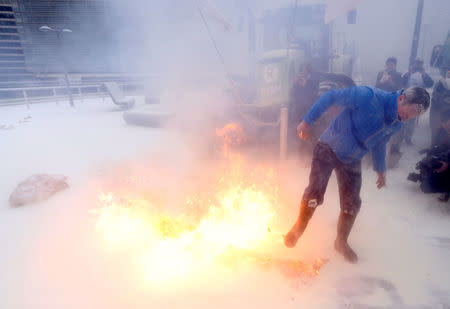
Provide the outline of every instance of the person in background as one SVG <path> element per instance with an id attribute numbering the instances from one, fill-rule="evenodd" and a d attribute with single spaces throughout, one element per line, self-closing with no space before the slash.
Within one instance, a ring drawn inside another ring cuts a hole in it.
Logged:
<path id="1" fill-rule="evenodd" d="M 431 148 L 421 151 L 421 153 L 427 153 L 426 157 L 424 158 L 416 164 L 416 169 L 420 173 L 410 173 L 407 179 L 415 182 L 419 181 L 421 190 L 425 193 L 443 193 L 438 199 L 444 202 L 448 201 L 450 196 L 450 125 L 450 109 L 443 112 L 441 116 L 442 122 L 436 134 Z"/>
<path id="2" fill-rule="evenodd" d="M 425 88 L 429 88 L 433 87 L 434 82 L 430 76 L 425 72 L 424 65 L 424 61 L 420 58 L 416 58 L 410 67 L 408 72 L 404 74 L 402 78 L 403 82 L 403 87 L 406 88 L 413 87 L 413 86 Z M 416 124 L 416 119 L 410 119 L 405 125 L 403 129 L 403 139 L 407 145 L 412 145 L 412 137 Z"/>
<path id="3" fill-rule="evenodd" d="M 402 80 L 403 87 L 407 88 L 409 87 L 418 86 L 416 87 L 430 88 L 433 86 L 434 82 L 432 78 L 425 72 L 424 63 L 421 58 L 416 58 L 410 66 L 409 71 L 403 75 Z"/>
<path id="4" fill-rule="evenodd" d="M 416 125 L 417 119 L 411 119 L 406 122 L 402 128 L 392 139 L 389 152 L 388 165 L 389 168 L 394 168 L 398 163 L 402 155 L 400 148 L 403 141 L 408 145 L 412 145 L 412 137 Z M 402 80 L 403 86 L 404 88 L 415 87 L 429 88 L 433 86 L 434 82 L 430 76 L 425 72 L 423 59 L 416 58 L 410 66 L 409 71 L 403 75 Z"/>
<path id="5" fill-rule="evenodd" d="M 450 149 L 450 109 L 448 109 L 441 113 L 441 121 L 440 126 L 436 134 L 431 146 L 434 147 L 436 146 L 441 147 L 449 147 Z"/>
<path id="6" fill-rule="evenodd" d="M 309 110 L 316 100 L 319 86 L 319 73 L 313 70 L 311 63 L 304 63 L 300 65 L 299 72 L 296 77 L 293 85 L 290 91 L 289 100 L 288 127 L 289 137 L 289 141 L 288 145 L 292 145 L 290 148 L 291 151 L 295 151 L 299 150 L 301 154 L 312 152 L 312 143 L 301 141 L 297 138 L 296 129 L 298 123 L 298 119 L 302 119 L 305 114 Z"/>
<path id="7" fill-rule="evenodd" d="M 385 70 L 378 73 L 375 87 L 389 92 L 393 92 L 398 90 L 402 88 L 402 77 L 400 73 L 396 71 L 397 61 L 396 57 L 389 57 L 385 63 L 386 67 Z"/>
<path id="8" fill-rule="evenodd" d="M 437 133 L 441 126 L 443 112 L 450 109 L 450 69 L 448 69 L 445 75 L 440 80 L 436 82 L 433 88 L 430 110 L 430 118 L 429 116 L 431 132 L 432 146 L 436 144 Z"/>

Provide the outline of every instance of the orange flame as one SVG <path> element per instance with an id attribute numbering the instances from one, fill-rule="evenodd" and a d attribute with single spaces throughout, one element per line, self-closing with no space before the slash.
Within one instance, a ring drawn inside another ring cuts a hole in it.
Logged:
<path id="1" fill-rule="evenodd" d="M 241 145 L 245 140 L 245 136 L 242 127 L 237 123 L 227 123 L 224 127 L 220 129 L 216 129 L 216 136 L 223 138 L 223 154 L 228 155 L 233 147 Z"/>
<path id="2" fill-rule="evenodd" d="M 98 216 L 96 228 L 110 244 L 137 254 L 148 279 L 154 283 L 171 282 L 176 279 L 187 278 L 207 266 L 213 266 L 230 259 L 244 261 L 273 266 L 289 276 L 294 276 L 302 273 L 311 276 L 317 275 L 323 263 L 319 262 L 310 265 L 297 261 L 274 259 L 256 254 L 271 248 L 274 242 L 282 243 L 281 233 L 272 232 L 277 219 L 276 215 L 279 204 L 277 178 L 273 169 L 260 167 L 251 169 L 241 155 L 230 155 L 231 147 L 241 144 L 245 138 L 242 128 L 237 123 L 229 123 L 224 128 L 215 130 L 217 135 L 223 138 L 225 159 L 224 166 L 217 171 L 219 175 L 217 182 L 211 182 L 203 195 L 188 197 L 185 209 L 194 211 L 177 215 L 169 214 L 163 211 L 157 200 L 119 198 L 113 193 L 99 194 L 99 207 L 92 211 Z"/>
<path id="3" fill-rule="evenodd" d="M 113 193 L 99 195 L 99 207 L 93 211 L 98 215 L 97 228 L 108 242 L 113 245 L 128 249 L 132 248 L 138 250 L 149 280 L 159 282 L 184 277 L 189 273 L 202 268 L 206 265 L 217 263 L 218 259 L 231 251 L 236 252 L 248 252 L 266 246 L 270 240 L 270 227 L 274 221 L 278 199 L 278 192 L 275 186 L 262 182 L 258 184 L 242 174 L 236 169 L 228 168 L 227 173 L 221 176 L 218 182 L 206 197 L 206 201 L 193 198 L 188 199 L 187 206 L 193 207 L 197 204 L 207 203 L 206 212 L 200 216 L 198 214 L 175 216 L 159 212 L 160 208 L 146 200 L 121 198 L 116 197 Z M 254 175 L 255 179 L 263 174 L 272 175 L 266 171 L 255 170 Z"/>

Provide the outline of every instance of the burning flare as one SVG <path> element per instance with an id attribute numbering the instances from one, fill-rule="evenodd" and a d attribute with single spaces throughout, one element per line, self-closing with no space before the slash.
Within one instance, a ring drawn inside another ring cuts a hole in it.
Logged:
<path id="1" fill-rule="evenodd" d="M 242 144 L 246 139 L 242 128 L 239 124 L 235 123 L 227 123 L 224 127 L 220 129 L 216 129 L 216 135 L 222 138 L 223 142 L 222 147 L 224 155 L 227 156 L 233 148 Z"/>

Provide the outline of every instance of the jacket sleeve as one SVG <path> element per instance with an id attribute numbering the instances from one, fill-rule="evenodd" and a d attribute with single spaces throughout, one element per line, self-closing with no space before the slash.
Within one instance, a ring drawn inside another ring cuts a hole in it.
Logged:
<path id="1" fill-rule="evenodd" d="M 348 108 L 355 108 L 357 101 L 358 93 L 363 91 L 360 89 L 366 87 L 349 87 L 351 88 L 339 89 L 333 89 L 328 91 L 321 96 L 314 104 L 302 120 L 311 125 L 330 107 L 335 104 Z"/>
<path id="2" fill-rule="evenodd" d="M 373 169 L 377 172 L 385 173 L 386 169 L 386 145 L 389 139 L 389 137 L 387 137 L 380 141 L 376 146 L 372 148 L 371 153 L 372 153 Z"/>
<path id="3" fill-rule="evenodd" d="M 423 73 L 422 76 L 424 82 L 424 86 L 427 88 L 429 88 L 433 86 L 434 82 L 430 76 L 426 73 Z"/>

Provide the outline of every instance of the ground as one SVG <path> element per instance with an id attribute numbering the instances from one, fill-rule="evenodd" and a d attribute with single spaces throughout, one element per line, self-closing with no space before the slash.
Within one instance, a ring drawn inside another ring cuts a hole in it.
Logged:
<path id="1" fill-rule="evenodd" d="M 326 258 L 330 261 L 323 266 L 318 276 L 307 280 L 286 276 L 277 270 L 248 267 L 236 267 L 202 274 L 172 283 L 146 284 L 126 255 L 104 247 L 95 229 L 96 218 L 88 211 L 96 206 L 95 199 L 101 188 L 100 180 L 124 168 L 140 169 L 137 163 L 155 160 L 154 165 L 172 166 L 182 175 L 192 175 L 192 168 L 199 160 L 187 141 L 171 130 L 129 126 L 124 123 L 121 112 L 108 100 L 92 99 L 76 102 L 76 108 L 70 108 L 66 101 L 0 108 L 0 143 L 2 151 L 0 183 L 0 242 L 3 248 L 0 258 L 0 308 L 6 308 L 231 308 L 450 308 L 450 278 L 449 274 L 450 243 L 449 206 L 436 200 L 437 195 L 425 195 L 420 192 L 417 184 L 407 181 L 406 177 L 420 157 L 417 151 L 429 143 L 426 115 L 420 122 L 414 138 L 415 145 L 403 149 L 405 153 L 398 168 L 388 172 L 386 189 L 376 190 L 376 175 L 368 166 L 363 172 L 362 207 L 349 240 L 361 258 L 356 266 L 347 263 L 332 250 L 339 208 L 336 182 L 333 175 L 322 207 L 317 211 L 296 249 L 285 249 L 280 240 L 272 247 L 277 257 L 310 261 L 316 258 Z M 55 195 L 47 201 L 18 208 L 8 206 L 8 197 L 18 182 L 35 173 L 63 174 L 69 177 L 70 189 Z M 292 159 L 280 165 L 273 163 L 284 174 L 281 189 L 283 196 L 282 221 L 287 232 L 297 215 L 297 202 L 307 182 L 309 169 L 307 164 Z M 165 174 L 146 175 L 153 181 L 163 179 Z M 176 182 L 172 187 L 181 188 Z"/>

